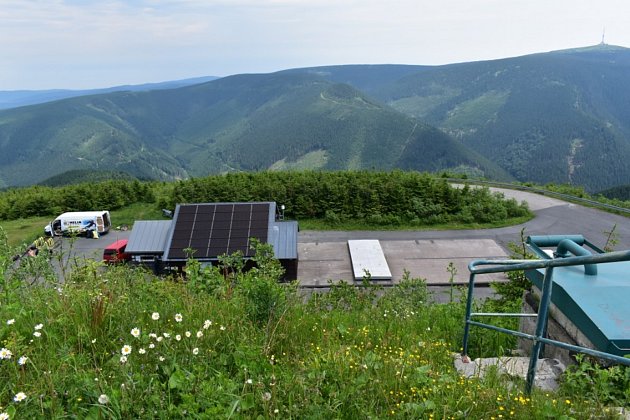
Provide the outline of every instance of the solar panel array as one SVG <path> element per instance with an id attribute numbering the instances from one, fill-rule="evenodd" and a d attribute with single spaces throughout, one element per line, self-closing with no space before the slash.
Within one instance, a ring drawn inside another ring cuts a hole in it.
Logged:
<path id="1" fill-rule="evenodd" d="M 270 220 L 271 203 L 213 203 L 211 204 L 202 204 L 180 205 L 176 217 L 172 236 L 167 253 L 167 259 L 184 259 L 188 257 L 185 251 L 188 247 L 195 250 L 193 256 L 197 259 L 213 259 L 223 254 L 231 254 L 239 250 L 246 256 L 252 256 L 253 252 L 250 248 L 250 238 L 256 238 L 265 243 L 268 241 L 268 228 Z"/>

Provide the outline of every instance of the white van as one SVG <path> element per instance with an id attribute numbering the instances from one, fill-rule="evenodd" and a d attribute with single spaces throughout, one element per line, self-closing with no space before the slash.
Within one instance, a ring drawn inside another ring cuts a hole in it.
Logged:
<path id="1" fill-rule="evenodd" d="M 73 234 L 77 235 L 86 234 L 91 231 L 95 231 L 100 234 L 108 232 L 111 226 L 111 221 L 109 211 L 105 210 L 100 211 L 70 212 L 62 214 L 45 226 L 44 231 L 47 236 L 57 236 Z"/>

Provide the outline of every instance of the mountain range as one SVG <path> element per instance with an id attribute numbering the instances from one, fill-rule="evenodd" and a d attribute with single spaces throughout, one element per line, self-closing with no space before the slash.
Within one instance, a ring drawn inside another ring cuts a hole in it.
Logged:
<path id="1" fill-rule="evenodd" d="M 598 46 L 495 60 L 438 66 L 385 65 L 352 65 L 294 69 L 268 74 L 242 74 L 176 88 L 131 90 L 88 95 L 0 111 L 0 186 L 29 185 L 70 170 L 89 169 L 122 171 L 141 178 L 174 179 L 233 171 L 249 171 L 291 169 L 410 169 L 424 171 L 450 170 L 500 180 L 567 183 L 584 186 L 590 192 L 630 183 L 630 49 L 599 44 Z"/>

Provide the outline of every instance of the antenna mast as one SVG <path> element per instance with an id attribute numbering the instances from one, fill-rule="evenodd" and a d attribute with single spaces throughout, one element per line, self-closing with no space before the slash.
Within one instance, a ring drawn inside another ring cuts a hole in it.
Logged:
<path id="1" fill-rule="evenodd" d="M 605 45 L 605 26 L 603 29 L 602 37 L 600 45 Z"/>

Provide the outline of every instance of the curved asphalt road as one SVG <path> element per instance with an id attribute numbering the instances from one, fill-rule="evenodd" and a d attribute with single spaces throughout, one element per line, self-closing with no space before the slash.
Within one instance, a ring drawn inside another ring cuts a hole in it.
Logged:
<path id="1" fill-rule="evenodd" d="M 608 232 L 616 225 L 615 229 L 619 242 L 615 247 L 616 250 L 630 249 L 630 219 L 603 211 L 570 203 L 533 193 L 506 189 L 491 188 L 491 190 L 503 193 L 506 198 L 514 198 L 519 202 L 526 201 L 536 217 L 524 224 L 502 228 L 475 230 L 453 230 L 437 231 L 433 230 L 407 231 L 300 231 L 299 242 L 338 242 L 369 237 L 373 239 L 386 240 L 447 239 L 493 239 L 505 249 L 510 242 L 520 243 L 520 235 L 521 229 L 525 228 L 524 235 L 581 234 L 592 243 L 601 247 L 605 246 Z"/>

